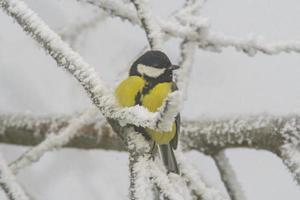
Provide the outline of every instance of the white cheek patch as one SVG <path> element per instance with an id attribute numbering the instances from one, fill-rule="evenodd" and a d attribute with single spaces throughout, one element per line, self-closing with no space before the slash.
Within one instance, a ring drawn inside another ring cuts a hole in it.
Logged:
<path id="1" fill-rule="evenodd" d="M 165 69 L 164 68 L 158 69 L 160 68 L 155 68 L 153 67 L 140 64 L 138 64 L 137 69 L 137 70 L 140 74 L 147 75 L 149 77 L 157 78 L 158 77 L 164 73 L 165 71 Z"/>

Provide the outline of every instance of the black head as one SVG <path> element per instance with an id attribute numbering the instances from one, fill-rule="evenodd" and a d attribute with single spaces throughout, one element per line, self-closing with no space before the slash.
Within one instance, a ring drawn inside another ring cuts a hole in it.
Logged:
<path id="1" fill-rule="evenodd" d="M 155 79 L 159 78 L 163 76 L 167 76 L 172 78 L 172 71 L 178 68 L 178 66 L 172 65 L 167 55 L 160 51 L 154 50 L 150 51 L 148 51 L 136 60 L 132 65 L 130 71 L 130 75 L 144 76 L 146 78 L 151 79 Z"/>

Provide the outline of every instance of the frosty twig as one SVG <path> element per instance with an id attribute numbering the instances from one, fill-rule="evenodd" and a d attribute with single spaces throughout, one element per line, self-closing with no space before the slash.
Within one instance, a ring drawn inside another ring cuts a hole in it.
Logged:
<path id="1" fill-rule="evenodd" d="M 79 129 L 89 121 L 95 118 L 95 116 L 97 112 L 94 108 L 90 108 L 92 109 L 88 110 L 79 117 L 74 119 L 71 121 L 69 126 L 68 126 L 59 133 L 58 134 L 52 133 L 47 136 L 45 140 L 44 140 L 39 144 L 33 147 L 27 151 L 16 160 L 12 163 L 11 162 L 10 167 L 14 174 L 16 174 L 22 169 L 26 167 L 34 162 L 38 161 L 45 153 L 54 149 L 59 148 L 65 145 L 66 144 L 77 135 L 78 135 Z"/>
<path id="2" fill-rule="evenodd" d="M 145 0 L 131 0 L 135 7 L 137 11 L 138 16 L 144 29 L 145 30 L 148 41 L 151 48 L 152 49 L 159 49 L 162 44 L 162 38 L 161 29 L 160 27 L 155 20 Z"/>
<path id="3" fill-rule="evenodd" d="M 117 106 L 114 100 L 114 97 L 96 73 L 95 70 L 86 63 L 81 56 L 72 50 L 66 43 L 62 41 L 60 37 L 45 24 L 33 11 L 29 9 L 25 3 L 19 0 L 1 0 L 1 6 L 5 12 L 16 20 L 26 33 L 27 33 L 34 39 L 43 46 L 44 50 L 56 61 L 58 65 L 63 67 L 77 79 L 77 80 L 84 88 L 89 95 L 91 99 L 105 117 L 115 119 L 123 126 L 130 124 L 156 129 L 163 130 L 165 131 L 171 129 L 172 122 L 178 111 L 178 103 L 173 103 L 179 100 L 179 96 L 176 94 L 170 94 L 163 107 L 158 112 L 154 113 L 149 112 L 148 110 L 140 106 L 137 106 L 129 108 L 121 108 Z M 172 109 L 163 109 L 166 104 L 172 105 Z"/>
<path id="4" fill-rule="evenodd" d="M 300 53 L 300 41 L 292 40 L 269 42 L 264 39 L 260 36 L 236 37 L 217 32 L 211 29 L 208 25 L 207 19 L 203 17 L 197 17 L 197 27 L 193 28 L 185 26 L 173 20 L 163 20 L 159 19 L 157 20 L 163 32 L 174 37 L 178 37 L 192 41 L 197 42 L 200 49 L 211 51 L 220 52 L 223 48 L 232 47 L 239 51 L 251 56 L 255 55 L 259 52 L 268 55 L 275 55 L 281 53 L 289 53 L 291 52 Z M 139 24 L 137 16 L 132 7 L 124 2 L 120 1 L 113 1 L 114 3 L 106 0 L 102 0 L 101 3 L 97 3 L 97 1 L 93 0 L 79 0 L 95 5 L 108 12 L 113 16 L 121 17 L 122 19 L 126 19 L 135 25 Z"/>
<path id="5" fill-rule="evenodd" d="M 5 160 L 3 158 L 1 153 L 0 156 L 0 185 L 1 187 L 5 192 L 6 193 L 9 200 L 28 200 L 30 199 L 26 194 L 22 187 L 18 184 L 15 178 L 15 177 L 7 165 Z"/>
<path id="6" fill-rule="evenodd" d="M 220 152 L 213 156 L 214 159 L 222 180 L 228 193 L 231 198 L 231 200 L 246 200 L 242 187 L 238 181 L 238 180 L 234 171 L 224 151 L 220 151 Z"/>

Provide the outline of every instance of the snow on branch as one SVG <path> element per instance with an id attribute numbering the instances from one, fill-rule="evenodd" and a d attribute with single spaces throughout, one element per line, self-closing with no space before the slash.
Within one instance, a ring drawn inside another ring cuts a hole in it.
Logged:
<path id="1" fill-rule="evenodd" d="M 188 189 L 188 186 L 182 177 L 171 173 L 167 175 L 167 173 L 160 160 L 154 160 L 151 154 L 151 149 L 149 144 L 141 134 L 135 132 L 131 129 L 127 129 L 128 133 L 128 149 L 130 156 L 129 155 L 130 162 L 129 166 L 130 170 L 130 193 L 131 199 L 135 200 L 142 199 L 153 199 L 152 183 L 153 184 L 158 187 L 159 192 L 163 195 L 165 199 L 176 200 L 187 200 L 192 199 L 191 194 Z M 206 195 L 214 190 L 206 188 L 205 186 L 201 188 L 201 198 L 205 196 L 204 200 L 226 200 L 223 198 L 216 198 L 217 196 Z M 181 155 L 183 160 L 184 155 Z M 197 181 L 193 178 L 194 182 Z"/>
<path id="2" fill-rule="evenodd" d="M 0 155 L 0 185 L 4 192 L 6 193 L 9 200 L 29 200 L 29 198 L 26 194 L 22 187 L 18 184 L 15 177 L 11 171 L 6 163 L 6 162 L 1 154 Z"/>
<path id="3" fill-rule="evenodd" d="M 138 16 L 144 29 L 145 30 L 148 41 L 151 48 L 152 49 L 160 49 L 160 47 L 162 44 L 162 38 L 161 29 L 160 27 L 155 20 L 154 17 L 151 12 L 147 3 L 146 4 L 146 0 L 131 0 L 131 1 L 134 5 L 137 11 Z"/>
<path id="4" fill-rule="evenodd" d="M 219 171 L 222 181 L 223 182 L 228 193 L 231 198 L 231 200 L 246 200 L 242 187 L 238 181 L 236 174 L 227 157 L 224 151 L 225 150 L 223 150 L 214 155 L 213 158 Z"/>
<path id="5" fill-rule="evenodd" d="M 191 69 L 193 64 L 193 60 L 196 47 L 196 44 L 192 42 L 187 42 L 189 41 L 185 40 L 181 43 L 180 49 L 181 47 L 181 58 L 179 64 L 180 67 L 179 70 L 177 70 L 175 78 L 178 87 L 182 94 L 182 96 L 184 99 L 187 95 L 188 80 L 190 76 Z"/>
<path id="6" fill-rule="evenodd" d="M 150 181 L 149 167 L 147 161 L 150 160 L 150 154 L 144 154 L 150 151 L 150 147 L 148 142 L 146 142 L 144 137 L 140 134 L 134 131 L 133 128 L 126 128 L 127 136 L 127 145 L 130 156 L 129 157 L 130 182 L 130 200 L 137 200 L 142 199 L 149 200 L 153 199 L 153 193 Z"/>
<path id="7" fill-rule="evenodd" d="M 169 95 L 164 105 L 159 112 L 153 113 L 150 112 L 141 106 L 137 106 L 128 108 L 121 108 L 117 106 L 113 95 L 112 94 L 98 76 L 93 68 L 88 65 L 81 57 L 80 55 L 75 52 L 54 32 L 30 9 L 29 9 L 25 3 L 19 0 L 2 0 L 0 5 L 6 13 L 15 19 L 23 29 L 27 33 L 34 39 L 41 44 L 46 52 L 55 59 L 58 65 L 64 67 L 67 71 L 73 75 L 84 88 L 89 95 L 91 99 L 105 117 L 117 120 L 122 127 L 128 124 L 166 131 L 171 129 L 171 124 L 178 112 L 179 102 L 179 96 L 176 92 Z M 169 109 L 164 108 L 167 104 Z"/>
<path id="8" fill-rule="evenodd" d="M 133 5 L 121 0 L 77 0 L 77 1 L 85 3 L 98 7 L 108 13 L 109 15 L 117 17 L 125 21 L 129 21 L 131 23 L 135 25 L 141 25 L 141 23 L 137 16 L 136 10 L 135 9 Z"/>
<path id="9" fill-rule="evenodd" d="M 280 156 L 282 159 L 284 163 L 292 174 L 299 186 L 300 184 L 300 145 L 290 144 L 285 144 L 281 146 L 280 151 Z"/>
<path id="10" fill-rule="evenodd" d="M 74 118 L 65 129 L 58 133 L 52 133 L 48 134 L 46 138 L 41 143 L 36 146 L 33 147 L 20 156 L 20 157 L 10 164 L 10 167 L 14 174 L 16 174 L 22 169 L 30 165 L 34 162 L 38 161 L 46 152 L 59 148 L 65 145 L 79 133 L 79 129 L 95 118 L 98 110 L 91 108 L 77 118 Z"/>
<path id="11" fill-rule="evenodd" d="M 181 145 L 185 151 L 192 150 L 196 150 L 212 156 L 226 148 L 242 147 L 267 150 L 280 156 L 297 181 L 299 182 L 300 163 L 299 160 L 299 152 L 300 130 L 300 115 L 274 116 L 264 114 L 262 115 L 248 116 L 223 119 L 204 119 L 197 121 L 183 121 L 182 124 L 180 141 Z M 0 142 L 3 143 L 25 145 L 36 145 L 47 137 L 47 135 L 56 132 L 63 131 L 68 125 L 72 118 L 75 118 L 79 116 L 64 116 L 46 117 L 27 115 L 10 115 L 0 115 Z M 75 136 L 69 143 L 64 146 L 68 147 L 88 149 L 95 148 L 114 150 L 121 151 L 125 150 L 120 139 L 106 123 L 101 124 L 99 118 L 82 125 L 79 131 L 79 135 Z M 187 166 L 183 166 L 185 163 L 178 152 L 176 155 L 184 176 L 191 178 L 186 179 L 195 183 L 190 186 L 194 191 L 201 191 L 202 185 L 198 185 L 200 178 L 194 179 L 199 176 L 191 169 Z M 144 143 L 136 142 L 135 146 L 141 143 L 140 148 L 145 147 Z M 152 176 L 160 172 L 154 171 Z M 145 163 L 147 161 L 142 159 L 140 161 Z M 147 164 L 152 161 L 148 159 Z M 199 195 L 203 194 L 199 192 Z"/>
<path id="12" fill-rule="evenodd" d="M 179 63 L 180 69 L 175 72 L 175 80 L 179 89 L 182 93 L 183 95 L 181 96 L 186 97 L 187 95 L 187 91 L 188 81 L 193 62 L 193 60 L 196 48 L 196 44 L 193 42 L 188 41 L 186 38 L 181 42 L 180 49 L 180 59 Z M 177 19 L 181 20 L 185 20 L 181 23 L 184 23 L 191 27 L 195 26 L 194 25 L 189 17 L 192 15 L 198 15 L 201 3 L 201 2 L 197 0 L 187 0 L 185 3 L 184 7 L 179 11 Z M 185 18 L 187 17 L 188 19 Z"/>
<path id="13" fill-rule="evenodd" d="M 292 41 L 294 40 L 287 41 L 267 42 L 263 37 L 250 35 L 247 37 L 238 37 L 228 36 L 222 33 L 210 31 L 205 37 L 199 44 L 199 48 L 207 49 L 215 51 L 221 51 L 221 48 L 228 47 L 234 47 L 238 51 L 244 52 L 250 56 L 254 56 L 259 52 L 269 55 L 275 55 L 283 52 L 288 53 L 293 52 L 300 53 L 300 41 Z"/>
<path id="14" fill-rule="evenodd" d="M 76 0 L 78 1 L 87 3 L 94 6 L 98 7 L 102 10 L 106 11 L 111 16 L 120 18 L 123 20 L 128 21 L 134 25 L 138 25 L 142 27 L 143 26 L 138 17 L 135 8 L 130 4 L 124 1 L 112 0 L 98 0 L 100 1 L 92 0 Z M 175 37 L 187 38 L 195 40 L 199 36 L 198 32 L 202 29 L 206 29 L 208 25 L 206 18 L 199 18 L 198 23 L 197 31 L 191 27 L 182 25 L 176 20 L 175 21 L 176 15 L 172 19 L 168 20 L 163 20 L 159 18 L 156 21 L 160 27 L 162 32 Z"/>
<path id="15" fill-rule="evenodd" d="M 283 144 L 295 141 L 299 141 L 300 135 L 300 120 L 300 115 L 272 116 L 273 115 L 260 114 L 262 115 L 244 116 L 240 116 L 228 118 L 214 119 L 200 119 L 197 121 L 182 121 L 181 134 L 180 140 L 183 150 L 197 150 L 211 156 L 225 148 L 243 147 L 268 150 L 277 154 L 281 153 L 279 149 Z M 46 138 L 46 136 L 52 132 L 58 132 L 68 126 L 70 119 L 78 117 L 77 115 L 71 116 L 45 116 L 23 115 L 0 115 L 0 142 L 9 144 L 26 145 L 32 146 L 37 144 Z M 95 120 L 83 126 L 80 130 L 81 133 L 64 146 L 69 147 L 88 149 L 95 148 L 121 151 L 126 149 L 122 145 L 122 143 L 118 137 L 106 123 L 103 124 L 99 123 L 100 119 Z"/>
<path id="16" fill-rule="evenodd" d="M 166 172 L 163 167 L 158 167 L 158 165 L 151 156 L 151 149 L 149 144 L 142 135 L 132 130 L 127 129 L 128 133 L 128 150 L 130 155 L 129 159 L 130 163 L 129 165 L 130 171 L 130 196 L 132 200 L 147 199 L 153 199 L 153 195 L 152 186 L 154 184 L 158 187 L 159 191 L 168 199 L 173 200 L 182 200 L 184 199 L 174 188 L 168 177 Z"/>
<path id="17" fill-rule="evenodd" d="M 225 200 L 229 199 L 227 198 L 222 194 L 218 191 L 213 188 L 208 187 L 203 181 L 202 177 L 200 177 L 199 173 L 187 162 L 182 152 L 177 150 L 176 154 L 177 160 L 178 158 L 179 165 L 182 175 L 186 181 L 191 193 L 196 199 L 211 200 Z"/>
<path id="18" fill-rule="evenodd" d="M 196 27 L 192 28 L 193 27 L 186 26 L 178 22 L 178 16 L 175 15 L 172 19 L 166 20 L 158 19 L 157 21 L 161 28 L 163 32 L 174 37 L 178 37 L 192 41 L 197 42 L 199 47 L 205 50 L 220 52 L 223 48 L 230 47 L 234 47 L 238 51 L 240 51 L 252 56 L 259 52 L 269 55 L 275 55 L 283 52 L 288 53 L 293 52 L 300 53 L 300 41 L 294 40 L 285 41 L 269 42 L 259 36 L 237 37 L 231 36 L 211 30 L 209 26 L 208 19 L 204 17 L 195 17 L 191 15 L 187 18 L 194 20 Z M 140 25 L 136 14 L 133 8 L 125 2 L 113 0 L 113 3 L 107 0 L 102 0 L 101 3 L 97 3 L 97 1 L 93 0 L 79 0 L 95 5 L 114 16 L 129 20 L 132 24 L 136 25 Z M 180 15 L 180 13 L 176 13 Z"/>

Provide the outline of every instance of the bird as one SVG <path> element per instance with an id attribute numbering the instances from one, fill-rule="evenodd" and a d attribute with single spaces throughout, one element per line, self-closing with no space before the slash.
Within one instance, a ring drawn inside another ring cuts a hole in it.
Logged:
<path id="1" fill-rule="evenodd" d="M 137 105 L 143 106 L 151 112 L 156 112 L 163 104 L 168 94 L 178 90 L 178 88 L 173 78 L 173 71 L 179 68 L 179 66 L 171 64 L 171 62 L 167 55 L 161 51 L 157 50 L 149 50 L 142 55 L 131 65 L 128 78 L 120 82 L 115 91 L 115 96 L 120 107 L 129 107 Z M 158 147 L 160 156 L 168 173 L 172 172 L 173 173 L 180 174 L 175 155 L 173 150 L 177 149 L 180 130 L 180 114 L 178 113 L 174 120 L 171 131 L 162 132 L 154 129 L 139 127 L 135 127 L 135 131 L 143 133 L 147 140 L 153 140 L 153 150 L 156 145 Z"/>

